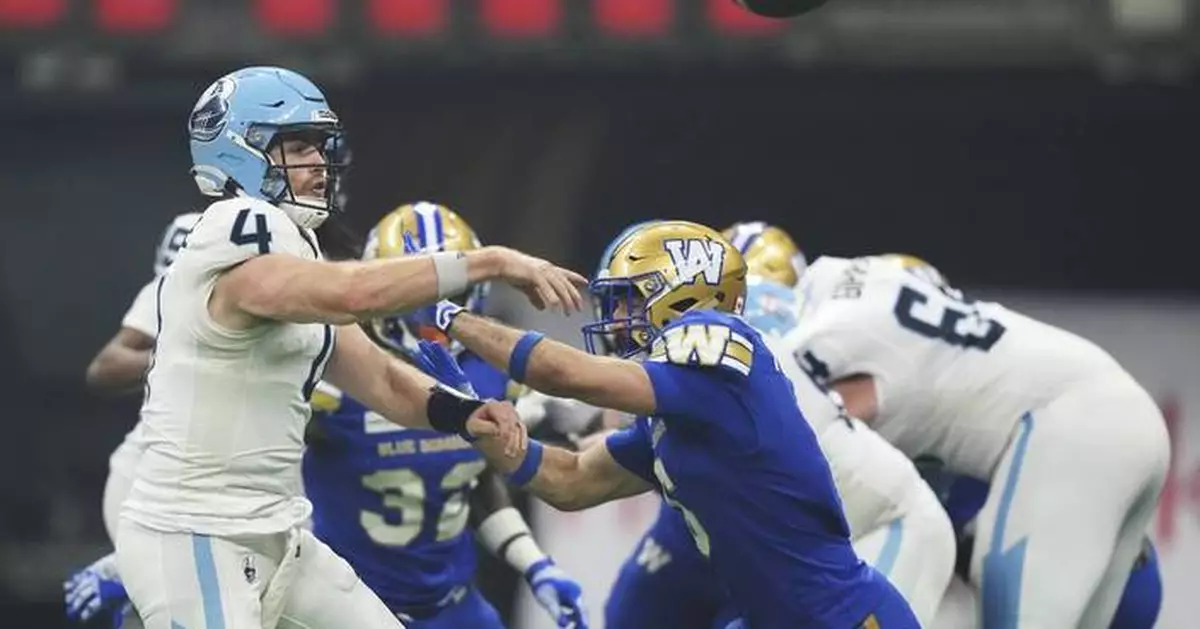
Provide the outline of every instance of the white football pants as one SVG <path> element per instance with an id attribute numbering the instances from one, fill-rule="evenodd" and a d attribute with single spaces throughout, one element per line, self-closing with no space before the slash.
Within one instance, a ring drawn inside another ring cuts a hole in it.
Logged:
<path id="1" fill-rule="evenodd" d="M 1152 398 L 1123 371 L 1079 383 L 1064 395 L 1024 415 L 994 473 L 987 501 L 977 518 L 976 541 L 971 563 L 971 580 L 979 589 L 983 629 L 1092 629 L 1109 627 L 1164 484 L 1170 456 L 1169 440 L 1162 416 Z"/>
<path id="2" fill-rule="evenodd" d="M 921 486 L 906 502 L 904 515 L 855 539 L 852 544 L 860 557 L 889 579 L 906 599 L 922 626 L 930 626 L 953 575 L 956 547 L 952 524 L 931 488 L 917 478 Z"/>
<path id="3" fill-rule="evenodd" d="M 147 629 L 374 629 L 404 629 L 402 624 L 357 576 L 349 565 L 307 530 L 298 528 L 287 534 L 260 536 L 212 537 L 198 534 L 153 531 L 123 518 L 117 543 L 119 568 L 127 590 Z"/>

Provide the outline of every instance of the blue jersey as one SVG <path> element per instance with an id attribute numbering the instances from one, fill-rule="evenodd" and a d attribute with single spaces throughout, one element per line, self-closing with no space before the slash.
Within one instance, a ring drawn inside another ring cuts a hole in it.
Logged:
<path id="1" fill-rule="evenodd" d="M 394 611 L 434 606 L 458 587 L 470 584 L 476 565 L 473 537 L 468 531 L 468 493 L 486 464 L 481 455 L 458 436 L 400 427 L 364 407 L 361 403 L 324 385 L 313 395 L 313 421 L 318 423 L 320 441 L 309 446 L 302 461 L 305 490 L 314 507 L 314 533 L 351 564 L 366 584 Z M 507 377 L 472 355 L 464 354 L 459 362 L 481 397 L 505 398 Z"/>
<path id="2" fill-rule="evenodd" d="M 715 574 L 740 613 L 753 629 L 846 628 L 862 623 L 890 594 L 889 584 L 856 556 L 831 471 L 812 430 L 798 408 L 792 386 L 757 332 L 739 317 L 710 311 L 688 313 L 664 329 L 644 366 L 653 387 L 657 406 L 655 417 L 640 418 L 634 426 L 609 438 L 607 447 L 620 464 L 659 487 L 666 501 L 680 512 L 701 554 L 708 557 Z"/>
<path id="3" fill-rule="evenodd" d="M 726 603 L 726 596 L 712 572 L 712 568 L 698 550 L 680 513 L 663 502 L 656 520 L 621 567 L 605 605 L 605 626 L 626 629 L 658 629 L 666 627 L 687 627 L 708 628 Z"/>

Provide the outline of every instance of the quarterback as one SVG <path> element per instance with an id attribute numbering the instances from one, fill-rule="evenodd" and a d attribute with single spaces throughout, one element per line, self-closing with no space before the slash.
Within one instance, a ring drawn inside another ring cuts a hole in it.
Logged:
<path id="1" fill-rule="evenodd" d="M 336 207 L 338 164 L 330 163 L 342 135 L 340 123 L 318 88 L 301 75 L 280 68 L 253 67 L 221 77 L 201 95 L 188 120 L 194 175 L 201 192 L 218 199 L 204 211 L 175 262 L 156 284 L 156 346 L 148 373 L 142 415 L 145 449 L 123 508 L 116 542 L 119 569 L 131 599 L 148 629 L 248 627 L 400 627 L 400 622 L 337 555 L 302 527 L 312 508 L 301 492 L 299 469 L 311 393 L 322 377 L 393 422 L 472 438 L 489 433 L 514 457 L 524 445 L 524 429 L 508 404 L 467 400 L 376 347 L 355 323 L 460 293 L 478 282 L 502 278 L 525 292 L 540 306 L 578 306 L 580 298 L 571 282 L 583 279 L 550 264 L 501 247 L 365 262 L 324 262 L 313 231 Z"/>

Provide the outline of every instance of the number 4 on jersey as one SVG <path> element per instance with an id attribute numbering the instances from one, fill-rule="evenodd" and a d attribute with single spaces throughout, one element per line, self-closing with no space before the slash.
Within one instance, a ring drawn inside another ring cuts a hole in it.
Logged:
<path id="1" fill-rule="evenodd" d="M 270 244 L 272 237 L 267 225 L 267 220 L 264 214 L 254 214 L 255 222 L 253 232 L 246 232 L 246 221 L 252 212 L 249 208 L 240 210 L 233 224 L 230 239 L 235 245 L 257 244 L 259 254 L 266 254 L 270 252 Z"/>

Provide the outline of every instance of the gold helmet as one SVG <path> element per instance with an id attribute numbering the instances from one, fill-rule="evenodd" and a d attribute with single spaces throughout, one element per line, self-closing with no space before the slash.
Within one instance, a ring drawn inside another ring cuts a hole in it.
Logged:
<path id="1" fill-rule="evenodd" d="M 589 288 L 598 305 L 597 322 L 582 327 L 588 350 L 598 354 L 597 346 L 627 357 L 646 351 L 663 328 L 686 312 L 708 309 L 741 314 L 746 288 L 746 265 L 739 251 L 713 229 L 687 221 L 656 221 L 629 228 L 608 250 Z"/>
<path id="2" fill-rule="evenodd" d="M 405 238 L 406 233 L 419 253 L 433 253 L 443 251 L 469 251 L 482 246 L 475 232 L 466 221 L 448 207 L 430 202 L 417 202 L 400 206 L 382 218 L 370 232 L 363 255 L 363 259 L 385 259 L 406 255 Z M 431 340 L 445 344 L 456 354 L 463 348 L 434 327 L 420 323 L 410 315 L 398 314 L 370 321 L 371 332 L 377 341 L 393 350 L 411 355 L 417 348 L 418 340 Z M 454 300 L 473 312 L 481 312 L 489 289 L 486 284 L 478 284 Z"/>
<path id="3" fill-rule="evenodd" d="M 790 236 L 781 228 L 761 222 L 738 222 L 723 231 L 723 235 L 744 257 L 750 275 L 767 279 L 794 288 L 807 267 L 807 259 Z"/>
<path id="4" fill-rule="evenodd" d="M 921 258 L 909 254 L 897 253 L 887 253 L 880 257 L 898 263 L 901 268 L 928 282 L 940 290 L 949 290 L 951 286 L 940 271 L 930 263 Z"/>

